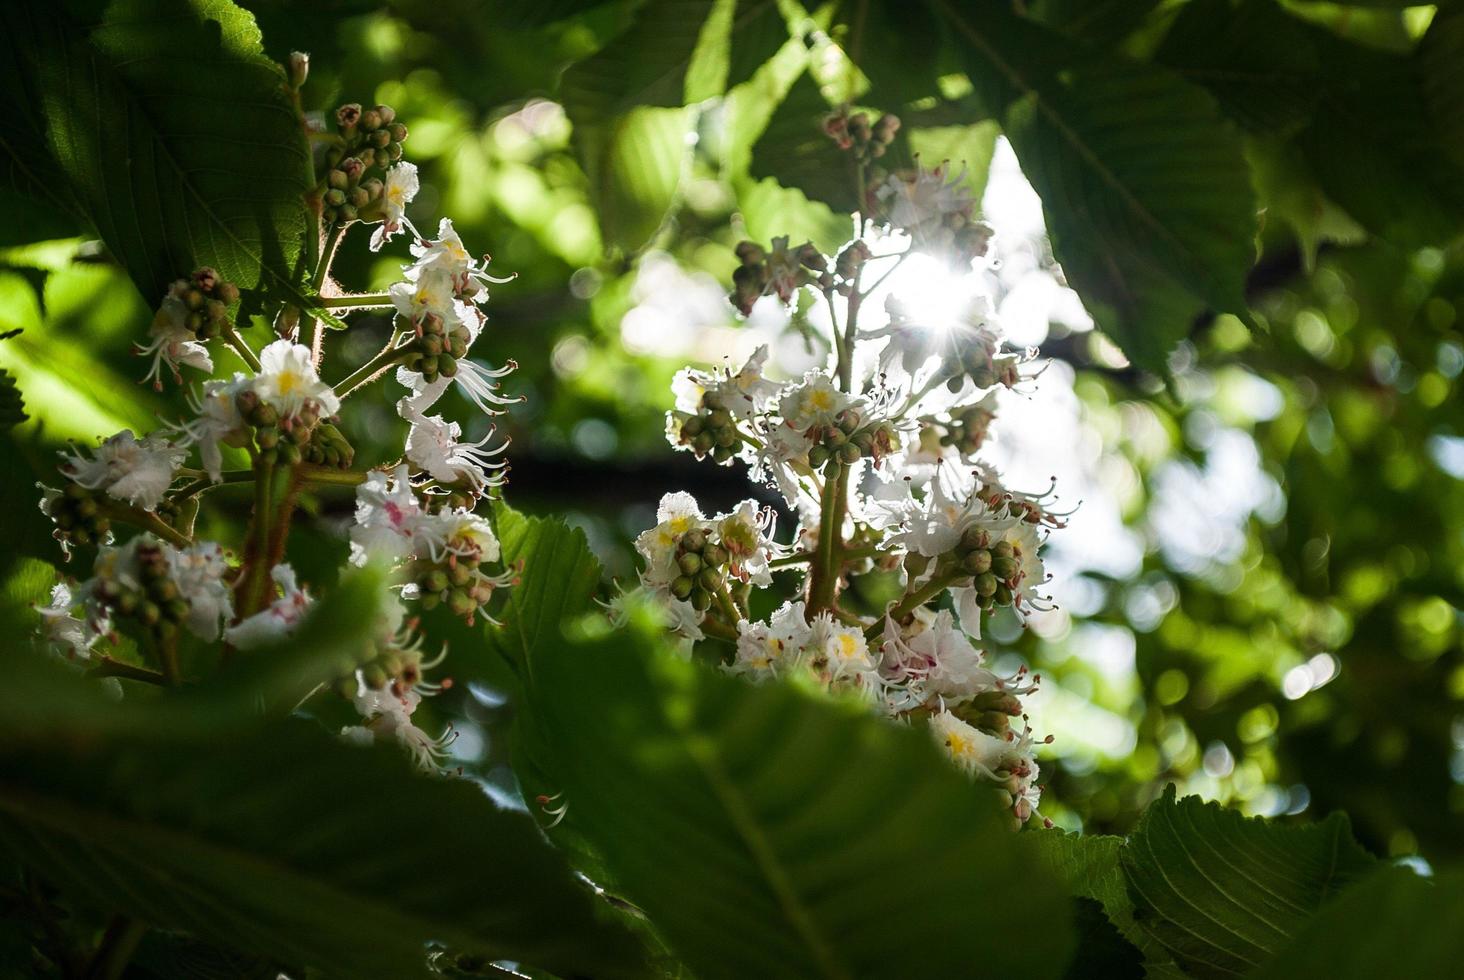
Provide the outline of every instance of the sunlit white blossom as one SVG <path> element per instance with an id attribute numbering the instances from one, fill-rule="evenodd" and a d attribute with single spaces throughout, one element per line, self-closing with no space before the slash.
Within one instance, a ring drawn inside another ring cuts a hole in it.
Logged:
<path id="1" fill-rule="evenodd" d="M 103 489 L 109 496 L 149 511 L 155 510 L 173 481 L 178 468 L 187 456 L 187 448 L 172 444 L 162 433 L 152 433 L 140 440 L 129 430 L 123 430 L 104 441 L 88 455 L 78 450 L 63 454 L 62 471 L 74 482 L 90 489 Z"/>

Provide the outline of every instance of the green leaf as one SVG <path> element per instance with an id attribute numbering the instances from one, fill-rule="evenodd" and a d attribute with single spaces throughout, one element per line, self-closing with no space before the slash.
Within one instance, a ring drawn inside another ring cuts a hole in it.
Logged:
<path id="1" fill-rule="evenodd" d="M 1415 58 L 1430 113 L 1445 148 L 1456 166 L 1464 167 L 1464 128 L 1457 122 L 1464 117 L 1464 9 L 1438 10 L 1417 48 Z"/>
<path id="2" fill-rule="evenodd" d="M 1105 914 L 1102 904 L 1093 899 L 1079 898 L 1074 901 L 1073 910 L 1074 927 L 1078 937 L 1078 952 L 1065 975 L 1065 980 L 1137 980 L 1145 975 L 1143 954 L 1124 937 Z"/>
<path id="3" fill-rule="evenodd" d="M 810 72 L 804 71 L 796 79 L 753 146 L 749 172 L 754 179 L 773 178 L 785 188 L 795 188 L 811 200 L 825 204 L 835 213 L 851 213 L 861 207 L 856 170 L 852 156 L 840 150 L 825 132 L 822 124 L 833 109 Z"/>
<path id="4" fill-rule="evenodd" d="M 1253 975 L 1256 980 L 1373 980 L 1380 977 L 1456 977 L 1464 952 L 1464 932 L 1459 929 L 1459 915 L 1464 906 L 1464 878 L 1457 871 L 1430 881 L 1402 868 L 1383 868 L 1369 876 L 1330 904 L 1298 932 L 1294 941 Z"/>
<path id="5" fill-rule="evenodd" d="M 775 56 L 790 39 L 789 27 L 777 0 L 735 0 L 729 32 L 729 52 L 725 88 L 730 89 L 747 81 L 768 61 Z"/>
<path id="6" fill-rule="evenodd" d="M 438 941 L 458 950 L 514 959 L 557 972 L 612 976 L 635 973 L 641 960 L 637 942 L 591 896 L 524 813 L 500 809 L 471 781 L 418 774 L 395 746 L 350 747 L 310 722 L 288 719 L 222 735 L 148 733 L 128 723 L 156 710 L 157 702 L 116 704 L 76 675 L 13 657 L 0 703 L 0 846 L 79 900 L 107 909 L 124 910 L 156 926 L 185 931 L 206 942 L 318 968 L 332 976 L 398 978 L 427 975 L 424 943 Z M 15 710 L 27 699 L 55 702 L 65 697 L 76 706 L 49 720 Z M 70 723 L 83 714 L 108 717 L 105 738 Z"/>
<path id="7" fill-rule="evenodd" d="M 601 567 L 581 529 L 568 527 L 562 520 L 527 516 L 500 502 L 495 505 L 494 516 L 504 566 L 523 565 L 516 585 L 507 591 L 507 606 L 498 618 L 502 625 L 489 625 L 485 630 L 485 648 L 504 659 L 524 686 L 534 683 L 535 653 L 562 639 L 562 624 L 594 608 L 594 599 L 601 576 Z"/>
<path id="8" fill-rule="evenodd" d="M 1102 46 L 1115 44 L 1134 31 L 1159 4 L 1157 0 L 1037 0 L 1026 10 L 1029 16 L 1065 34 Z"/>
<path id="9" fill-rule="evenodd" d="M 638 109 L 591 130 L 576 129 L 576 139 L 604 242 L 628 251 L 640 249 L 659 233 L 676 203 L 689 148 L 687 139 L 695 109 Z"/>
<path id="10" fill-rule="evenodd" d="M 571 814 L 577 814 L 627 897 L 643 909 L 672 949 L 700 978 L 1004 975 L 1059 976 L 1071 949 L 1067 905 L 1059 883 L 1044 872 L 1020 836 L 1006 830 L 988 791 L 969 782 L 940 758 L 927 735 L 873 718 L 860 706 L 817 700 L 784 685 L 752 686 L 664 652 L 659 628 L 643 626 L 596 640 L 555 644 L 537 652 L 537 676 L 547 696 L 533 706 L 554 741 L 554 774 Z M 1012 942 L 1036 919 L 1044 924 L 1041 944 Z"/>
<path id="11" fill-rule="evenodd" d="M 246 291 L 259 289 L 308 304 L 295 286 L 308 218 L 301 196 L 312 186 L 310 156 L 300 121 L 285 91 L 282 71 L 265 57 L 252 16 L 225 0 L 119 0 L 97 23 L 77 23 L 57 4 L 0 8 L 0 26 L 12 51 L 0 73 L 10 123 L 3 146 L 7 169 L 20 186 L 88 219 L 149 301 L 161 295 L 170 281 L 208 264 Z"/>
<path id="12" fill-rule="evenodd" d="M 1336 813 L 1318 825 L 1298 827 L 1268 823 L 1190 796 L 1176 802 L 1173 785 L 1146 810 L 1122 855 L 1122 866 L 1134 904 L 1134 916 L 1186 971 L 1198 977 L 1237 976 L 1255 967 L 1282 948 L 1330 898 L 1375 867 L 1377 861 L 1353 840 L 1346 817 Z"/>
<path id="13" fill-rule="evenodd" d="M 568 67 L 561 78 L 560 96 L 574 128 L 603 126 L 633 109 L 646 106 L 677 107 L 686 104 L 685 82 L 706 22 L 713 9 L 715 0 L 653 0 L 640 8 L 630 26 L 597 53 Z"/>
<path id="14" fill-rule="evenodd" d="M 1245 0 L 1238 7 L 1226 0 L 1197 0 L 1181 8 L 1153 59 L 1213 93 L 1228 116 L 1251 131 L 1271 133 L 1293 131 L 1310 120 L 1326 84 L 1308 25 L 1285 14 L 1272 0 Z"/>
<path id="15" fill-rule="evenodd" d="M 1110 835 L 1084 835 L 1051 830 L 1030 835 L 1039 855 L 1048 869 L 1065 881 L 1072 896 L 1098 902 L 1107 919 L 1127 943 L 1140 950 L 1150 978 L 1181 975 L 1164 949 L 1134 919 L 1133 905 L 1120 863 L 1120 855 L 1125 842 L 1124 838 Z M 1121 952 L 1110 945 L 1109 949 L 1116 955 Z"/>
<path id="16" fill-rule="evenodd" d="M 1161 370 L 1167 353 L 1205 309 L 1247 315 L 1243 286 L 1254 257 L 1255 205 L 1239 142 L 1206 94 L 1163 69 L 1092 51 L 1038 25 L 1021 20 L 996 3 L 955 4 L 932 0 L 965 52 L 968 74 L 982 103 L 1000 119 L 1025 172 L 1042 200 L 1056 257 L 1096 320 L 1138 364 Z"/>

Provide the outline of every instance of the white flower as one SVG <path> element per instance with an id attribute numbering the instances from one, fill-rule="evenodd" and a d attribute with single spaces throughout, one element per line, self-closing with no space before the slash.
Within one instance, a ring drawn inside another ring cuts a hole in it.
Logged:
<path id="1" fill-rule="evenodd" d="M 410 247 L 417 261 L 404 271 L 408 280 L 415 280 L 428 272 L 445 271 L 453 283 L 458 296 L 480 304 L 488 299 L 487 283 L 499 284 L 511 281 L 515 276 L 495 277 L 486 272 L 487 258 L 479 262 L 468 252 L 449 217 L 440 219 L 437 236 L 432 241 L 418 241 Z"/>
<path id="2" fill-rule="evenodd" d="M 738 624 L 739 636 L 736 646 L 735 661 L 727 668 L 731 673 L 762 674 L 774 675 L 800 666 L 804 650 L 812 638 L 812 630 L 806 620 L 804 602 L 787 602 L 773 613 L 767 624 L 744 621 Z"/>
<path id="3" fill-rule="evenodd" d="M 686 492 L 676 492 L 663 495 L 658 508 L 656 526 L 643 532 L 636 538 L 635 547 L 645 561 L 645 568 L 642 573 L 642 582 L 654 588 L 667 588 L 681 573 L 677 565 L 677 547 L 683 535 L 694 529 L 709 530 L 710 525 L 703 516 L 694 498 Z"/>
<path id="4" fill-rule="evenodd" d="M 909 634 L 902 636 L 894 623 L 887 620 L 883 648 L 883 668 L 890 684 L 891 706 L 894 710 L 908 710 L 922 705 L 935 697 L 946 703 L 960 703 L 984 692 L 1002 688 L 1002 681 L 984 665 L 984 654 L 974 647 L 965 633 L 957 628 L 950 612 L 941 609 L 927 625 L 918 621 Z"/>
<path id="5" fill-rule="evenodd" d="M 891 544 L 927 557 L 938 557 L 954 549 L 968 529 L 975 527 L 986 531 L 994 537 L 1012 522 L 1006 515 L 995 513 L 977 494 L 966 492 L 954 497 L 944 481 L 936 480 L 922 501 L 910 501 L 904 509 L 903 527 L 890 537 Z"/>
<path id="6" fill-rule="evenodd" d="M 188 600 L 190 608 L 184 624 L 187 629 L 203 640 L 212 641 L 218 638 L 221 624 L 233 616 L 231 589 L 223 576 L 230 569 L 221 546 L 214 542 L 202 541 L 184 549 L 173 549 L 165 545 L 170 561 L 171 576 L 181 596 Z"/>
<path id="7" fill-rule="evenodd" d="M 180 288 L 175 284 L 168 292 L 155 316 L 149 331 L 150 343 L 136 347 L 138 354 L 152 357 L 152 367 L 143 380 L 152 382 L 156 390 L 162 389 L 162 369 L 165 364 L 177 383 L 182 381 L 178 365 L 185 365 L 210 374 L 213 369 L 213 363 L 206 347 L 187 326 L 188 308 L 179 294 Z"/>
<path id="8" fill-rule="evenodd" d="M 808 454 L 813 444 L 808 436 L 785 425 L 758 425 L 758 434 L 763 445 L 752 462 L 749 475 L 752 479 L 776 488 L 781 494 L 790 508 L 799 510 L 801 501 L 809 499 L 811 494 L 801 474 L 809 471 Z"/>
<path id="9" fill-rule="evenodd" d="M 446 421 L 439 415 L 427 416 L 414 409 L 411 399 L 403 398 L 398 403 L 398 413 L 411 423 L 406 443 L 406 458 L 442 484 L 465 482 L 480 492 L 487 487 L 502 486 L 506 462 L 494 459 L 507 449 L 507 442 L 493 449 L 484 448 L 494 435 L 493 429 L 479 442 L 459 442 L 462 432 L 459 423 Z"/>
<path id="10" fill-rule="evenodd" d="M 77 602 L 67 584 L 58 582 L 51 590 L 49 606 L 37 607 L 36 611 L 42 618 L 42 637 L 49 647 L 68 659 L 85 661 L 91 658 L 91 648 L 109 625 L 105 619 L 100 623 L 94 623 L 78 618 L 72 614 Z"/>
<path id="11" fill-rule="evenodd" d="M 930 725 L 935 741 L 944 748 L 955 763 L 969 773 L 992 779 L 998 779 L 996 772 L 1009 749 L 1009 743 L 1004 739 L 990 735 L 963 721 L 947 711 L 941 711 L 931 716 Z"/>
<path id="12" fill-rule="evenodd" d="M 187 448 L 173 445 L 161 433 L 152 433 L 139 441 L 130 430 L 123 430 L 103 442 L 88 457 L 78 452 L 63 455 L 62 470 L 75 482 L 90 489 L 104 489 L 108 496 L 152 512 L 162 500 L 187 454 Z"/>
<path id="13" fill-rule="evenodd" d="M 638 586 L 628 590 L 622 588 L 607 602 L 601 603 L 612 625 L 617 629 L 626 625 L 629 620 L 629 612 L 632 607 L 644 606 L 658 614 L 667 630 L 678 636 L 677 652 L 685 658 L 690 658 L 694 643 L 705 638 L 700 626 L 701 616 L 689 602 L 677 599 L 668 592 Z"/>
<path id="14" fill-rule="evenodd" d="M 915 236 L 935 232 L 949 215 L 970 216 L 973 204 L 964 168 L 948 182 L 946 162 L 931 170 L 918 166 L 912 175 L 892 175 L 876 190 L 876 197 L 884 208 L 890 224 Z"/>
<path id="15" fill-rule="evenodd" d="M 307 402 L 314 402 L 322 416 L 333 416 L 339 409 L 339 400 L 331 386 L 320 380 L 315 370 L 310 348 L 281 338 L 266 346 L 259 356 L 261 370 L 250 386 L 260 399 L 273 407 L 282 417 L 289 418 L 298 415 Z"/>
<path id="16" fill-rule="evenodd" d="M 410 485 L 408 467 L 403 463 L 389 474 L 379 471 L 371 471 L 357 490 L 355 521 L 350 530 L 352 565 L 364 566 L 369 560 L 378 559 L 393 563 L 412 554 L 416 534 L 425 514 Z"/>
<path id="17" fill-rule="evenodd" d="M 475 562 L 494 562 L 500 557 L 500 546 L 492 527 L 487 520 L 471 511 L 456 509 L 421 516 L 416 523 L 414 543 L 419 556 L 425 555 L 435 562 L 442 562 L 451 556 Z"/>
<path id="18" fill-rule="evenodd" d="M 779 400 L 779 411 L 788 426 L 801 433 L 815 426 L 827 426 L 835 423 L 838 415 L 854 403 L 849 395 L 839 389 L 827 372 L 809 371 L 802 382 L 785 390 Z"/>
<path id="19" fill-rule="evenodd" d="M 341 736 L 356 744 L 365 744 L 375 740 L 395 740 L 405 749 L 416 764 L 425 771 L 435 771 L 454 738 L 451 728 L 435 739 L 412 722 L 412 716 L 421 701 L 421 694 L 413 687 L 399 693 L 391 686 L 375 691 L 359 681 L 358 693 L 354 701 L 357 711 L 363 716 L 364 725 L 344 728 Z"/>
<path id="20" fill-rule="evenodd" d="M 833 687 L 856 687 L 867 695 L 873 695 L 882 686 L 862 631 L 859 627 L 837 623 L 830 613 L 826 611 L 816 615 L 812 623 L 809 645 L 814 653 L 815 661 L 813 665 L 821 677 Z"/>
<path id="21" fill-rule="evenodd" d="M 386 171 L 381 201 L 384 217 L 382 223 L 373 234 L 370 243 L 371 251 L 377 251 L 405 227 L 411 228 L 405 217 L 405 209 L 419 191 L 420 185 L 418 172 L 415 165 L 402 160 Z"/>
<path id="22" fill-rule="evenodd" d="M 767 410 L 772 400 L 781 389 L 780 385 L 763 377 L 763 370 L 769 354 L 767 345 L 762 345 L 755 350 L 741 369 L 734 373 L 728 370 L 719 375 L 688 368 L 677 373 L 672 382 L 672 389 L 676 397 L 676 409 L 687 414 L 696 414 L 706 404 L 715 403 L 739 419 L 748 419 Z"/>
<path id="23" fill-rule="evenodd" d="M 769 587 L 772 583 L 770 562 L 774 547 L 770 539 L 775 515 L 770 509 L 761 509 L 753 500 L 745 500 L 731 513 L 719 515 L 714 519 L 719 544 L 728 552 L 732 577 L 759 587 Z"/>
<path id="24" fill-rule="evenodd" d="M 225 641 L 240 649 L 249 649 L 269 644 L 288 636 L 304 617 L 312 601 L 311 596 L 297 585 L 295 573 L 289 564 L 283 563 L 271 569 L 271 577 L 283 593 L 265 609 L 226 629 L 224 635 Z"/>
<path id="25" fill-rule="evenodd" d="M 446 267 L 437 265 L 418 272 L 415 278 L 389 286 L 388 293 L 397 311 L 412 324 L 420 323 L 425 316 L 433 315 L 442 319 L 446 328 L 450 330 L 460 324 L 468 325 L 471 332 L 477 318 L 456 297 L 456 281 Z"/>

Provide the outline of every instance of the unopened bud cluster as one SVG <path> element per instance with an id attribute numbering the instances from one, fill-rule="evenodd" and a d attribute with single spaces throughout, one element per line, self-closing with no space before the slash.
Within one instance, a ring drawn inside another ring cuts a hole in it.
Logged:
<path id="1" fill-rule="evenodd" d="M 481 570 L 479 560 L 454 555 L 442 562 L 419 560 L 413 562 L 406 568 L 406 580 L 417 586 L 422 608 L 429 611 L 443 604 L 456 616 L 470 618 L 490 600 L 495 589 L 502 583 Z"/>
<path id="2" fill-rule="evenodd" d="M 419 317 L 415 324 L 416 337 L 404 351 L 402 362 L 407 369 L 421 373 L 425 383 L 429 384 L 441 377 L 454 378 L 458 372 L 458 361 L 466 356 L 471 340 L 471 334 L 467 326 L 457 320 L 449 330 L 441 316 L 430 312 Z M 398 329 L 409 329 L 404 317 L 398 316 Z"/>
<path id="3" fill-rule="evenodd" d="M 996 606 L 1011 606 L 1019 583 L 1021 564 L 1013 545 L 1006 541 L 991 542 L 987 533 L 979 528 L 969 528 L 962 536 L 953 553 L 955 568 L 960 574 L 970 576 L 981 607 L 988 610 Z"/>
<path id="4" fill-rule="evenodd" d="M 841 150 L 849 151 L 859 163 L 869 164 L 884 155 L 900 129 L 901 121 L 897 116 L 886 113 L 881 115 L 871 124 L 868 114 L 862 111 L 849 114 L 846 108 L 827 116 L 823 125 L 824 131 Z"/>
<path id="5" fill-rule="evenodd" d="M 204 267 L 194 272 L 189 278 L 176 280 L 169 288 L 169 296 L 181 303 L 186 310 L 182 317 L 182 325 L 200 341 L 207 341 L 219 336 L 231 326 L 227 311 L 228 306 L 238 301 L 240 294 L 235 284 L 223 280 L 214 268 Z"/>
<path id="6" fill-rule="evenodd" d="M 176 625 L 187 618 L 191 607 L 188 598 L 182 595 L 172 577 L 170 563 L 163 545 L 155 541 L 143 540 L 138 542 L 133 552 L 135 560 L 135 582 L 132 576 L 108 575 L 103 565 L 98 567 L 92 593 L 115 619 L 133 618 L 145 628 L 153 628 L 165 621 Z"/>
<path id="7" fill-rule="evenodd" d="M 695 610 L 702 613 L 711 606 L 718 593 L 724 588 L 726 569 L 730 556 L 729 551 L 703 529 L 693 529 L 682 535 L 677 545 L 675 561 L 680 574 L 671 581 L 670 591 L 677 599 L 690 602 Z"/>
<path id="8" fill-rule="evenodd" d="M 887 420 L 876 420 L 864 425 L 859 412 L 850 409 L 840 413 L 834 424 L 810 430 L 808 434 L 815 442 L 808 452 L 808 463 L 816 470 L 820 470 L 832 459 L 844 465 L 853 465 L 866 457 L 877 462 L 898 447 L 898 436 L 893 424 Z"/>
<path id="9" fill-rule="evenodd" d="M 308 400 L 293 415 L 283 416 L 266 400 L 261 399 L 254 390 L 246 388 L 235 395 L 235 405 L 243 421 L 253 429 L 252 440 L 257 452 L 256 457 L 264 465 L 295 465 L 304 461 L 309 453 L 313 462 L 325 462 L 327 449 L 333 449 L 337 458 L 335 465 L 339 465 L 341 458 L 353 458 L 353 451 L 333 425 L 334 439 L 315 442 L 315 433 L 320 423 L 320 406 L 312 400 Z"/>
<path id="10" fill-rule="evenodd" d="M 105 543 L 110 539 L 111 521 L 105 510 L 106 503 L 102 493 L 69 481 L 62 490 L 42 487 L 44 493 L 40 505 L 40 510 L 54 522 L 53 536 L 68 554 L 71 547 Z"/>
<path id="11" fill-rule="evenodd" d="M 834 282 L 827 260 L 812 243 L 808 242 L 794 248 L 789 248 L 787 235 L 773 239 L 771 249 L 766 250 L 754 242 L 744 241 L 737 245 L 735 252 L 741 264 L 733 273 L 734 288 L 729 297 L 731 301 L 744 315 L 748 315 L 757 299 L 766 294 L 776 295 L 783 303 L 788 303 L 800 287 L 812 285 L 828 289 Z"/>
<path id="12" fill-rule="evenodd" d="M 390 106 L 380 105 L 364 110 L 359 104 L 351 103 L 339 107 L 335 117 L 342 145 L 331 150 L 327 157 L 326 186 L 323 202 L 325 219 L 331 223 L 343 223 L 359 219 L 368 220 L 378 217 L 384 186 L 374 171 L 385 169 L 402 158 L 402 143 L 407 137 L 407 127 L 396 120 L 396 113 Z"/>
<path id="13" fill-rule="evenodd" d="M 990 409 L 978 403 L 952 410 L 949 421 L 943 425 L 944 431 L 940 433 L 938 439 L 939 445 L 953 447 L 964 456 L 968 456 L 978 451 L 984 443 L 995 415 Z"/>
<path id="14" fill-rule="evenodd" d="M 739 436 L 735 418 L 724 404 L 721 396 L 715 392 L 707 392 L 704 396 L 698 413 L 684 419 L 680 425 L 679 443 L 689 447 L 699 459 L 709 455 L 718 463 L 727 463 L 736 455 Z"/>

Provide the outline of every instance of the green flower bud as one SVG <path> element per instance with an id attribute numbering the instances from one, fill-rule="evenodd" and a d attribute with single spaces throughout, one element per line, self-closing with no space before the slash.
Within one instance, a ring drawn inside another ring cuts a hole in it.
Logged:
<path id="1" fill-rule="evenodd" d="M 382 124 L 380 114 L 373 109 L 369 109 L 361 114 L 359 121 L 359 128 L 367 132 L 369 132 L 379 129 Z"/>
<path id="2" fill-rule="evenodd" d="M 457 374 L 459 369 L 457 359 L 446 353 L 444 353 L 438 356 L 438 365 L 437 372 L 443 376 L 451 378 Z"/>
<path id="3" fill-rule="evenodd" d="M 1004 584 L 999 584 L 994 595 L 995 600 L 998 605 L 1007 606 L 1012 604 L 1013 600 L 1013 594 L 1011 589 Z"/>
<path id="4" fill-rule="evenodd" d="M 408 134 L 408 130 L 406 126 L 400 123 L 394 123 L 388 127 L 388 131 L 393 142 L 399 144 L 406 140 Z"/>
<path id="5" fill-rule="evenodd" d="M 150 601 L 144 601 L 138 607 L 136 611 L 137 618 L 146 626 L 154 626 L 160 621 L 162 613 L 161 609 L 157 604 Z"/>
<path id="6" fill-rule="evenodd" d="M 718 445 L 714 447 L 711 454 L 714 461 L 719 464 L 727 463 L 735 457 L 736 453 L 734 447 Z"/>
<path id="7" fill-rule="evenodd" d="M 992 573 L 986 572 L 975 577 L 973 584 L 978 594 L 983 597 L 992 596 L 997 590 L 999 586 L 999 582 Z"/>
<path id="8" fill-rule="evenodd" d="M 331 190 L 345 190 L 349 185 L 349 178 L 345 171 L 337 168 L 331 170 L 327 176 L 327 182 Z M 332 201 L 328 192 L 326 198 L 327 202 L 338 204 L 339 200 Z"/>
<path id="9" fill-rule="evenodd" d="M 468 584 L 472 577 L 472 569 L 468 566 L 466 562 L 460 561 L 454 565 L 448 566 L 448 576 L 452 585 L 457 587 L 461 587 Z"/>
<path id="10" fill-rule="evenodd" d="M 685 551 L 698 552 L 702 551 L 706 547 L 707 541 L 706 533 L 700 529 L 694 529 L 685 533 L 680 541 Z"/>
<path id="11" fill-rule="evenodd" d="M 292 442 L 284 442 L 276 450 L 280 461 L 287 465 L 293 466 L 299 464 L 302 459 L 302 452 L 299 446 Z"/>
<path id="12" fill-rule="evenodd" d="M 850 443 L 841 447 L 839 451 L 839 457 L 842 462 L 846 464 L 852 464 L 858 462 L 862 455 L 860 448 L 856 445 Z"/>
<path id="13" fill-rule="evenodd" d="M 719 545 L 713 545 L 703 550 L 703 556 L 707 564 L 711 566 L 718 567 L 726 564 L 729 559 L 729 555 L 726 549 Z"/>
<path id="14" fill-rule="evenodd" d="M 702 417 L 698 416 L 689 416 L 682 422 L 681 431 L 684 440 L 688 440 L 695 437 L 703 431 L 704 425 L 704 421 Z"/>
<path id="15" fill-rule="evenodd" d="M 448 607 L 456 616 L 467 616 L 476 610 L 478 605 L 475 599 L 465 591 L 454 589 L 448 596 Z"/>
<path id="16" fill-rule="evenodd" d="M 702 569 L 703 563 L 701 556 L 693 552 L 685 552 L 677 558 L 678 566 L 683 573 L 687 575 L 693 575 Z"/>
<path id="17" fill-rule="evenodd" d="M 996 557 L 991 560 L 991 570 L 1000 580 L 1009 580 L 1019 571 L 1019 565 L 1016 559 L 1011 557 Z"/>
<path id="18" fill-rule="evenodd" d="M 976 576 L 987 572 L 992 568 L 993 560 L 989 551 L 983 550 L 974 550 L 967 553 L 961 560 L 961 567 L 966 571 Z"/>
<path id="19" fill-rule="evenodd" d="M 395 120 L 396 116 L 395 110 L 389 105 L 379 104 L 373 107 L 373 111 L 379 119 L 379 125 L 384 126 L 391 124 Z"/>
<path id="20" fill-rule="evenodd" d="M 811 467 L 816 470 L 822 468 L 828 461 L 830 457 L 829 451 L 821 445 L 815 445 L 809 450 L 808 457 Z"/>
<path id="21" fill-rule="evenodd" d="M 697 589 L 691 592 L 690 600 L 694 608 L 698 611 L 705 611 L 710 607 L 712 600 L 711 595 L 705 591 Z"/>
<path id="22" fill-rule="evenodd" d="M 421 580 L 421 584 L 424 589 L 431 592 L 439 592 L 447 588 L 449 584 L 448 575 L 440 569 L 432 569 Z"/>
<path id="23" fill-rule="evenodd" d="M 671 583 L 671 590 L 674 596 L 679 599 L 686 599 L 691 593 L 694 587 L 694 583 L 691 577 L 685 576 L 679 576 Z"/>
<path id="24" fill-rule="evenodd" d="M 998 541 L 990 547 L 994 557 L 1010 558 L 1014 556 L 1015 550 L 1012 544 L 1006 541 Z"/>

